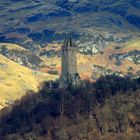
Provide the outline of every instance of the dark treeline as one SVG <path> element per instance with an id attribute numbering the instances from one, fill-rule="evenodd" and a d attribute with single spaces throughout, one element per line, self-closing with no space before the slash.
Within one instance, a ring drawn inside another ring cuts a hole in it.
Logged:
<path id="1" fill-rule="evenodd" d="M 32 92 L 28 92 L 20 101 L 17 101 L 10 107 L 3 109 L 0 114 L 0 139 L 5 140 L 40 140 L 40 136 L 44 136 L 46 140 L 121 140 L 140 139 L 140 90 L 140 79 L 132 80 L 130 79 L 112 76 L 107 76 L 99 79 L 96 83 L 92 83 L 88 81 L 83 81 L 82 86 L 77 89 L 49 89 L 46 82 L 44 83 L 41 90 L 36 94 Z"/>

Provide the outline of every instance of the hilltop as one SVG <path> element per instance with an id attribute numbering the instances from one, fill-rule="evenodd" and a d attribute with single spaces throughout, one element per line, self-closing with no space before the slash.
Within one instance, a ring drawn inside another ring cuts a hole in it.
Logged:
<path id="1" fill-rule="evenodd" d="M 96 140 L 139 140 L 140 138 L 140 57 L 140 1 L 136 0 L 0 0 L 0 91 L 0 139 L 5 140 L 47 140 L 93 140 L 93 138 Z M 76 88 L 66 89 L 55 88 L 58 84 L 56 80 L 61 75 L 61 48 L 64 38 L 69 32 L 77 45 L 77 50 L 78 72 L 81 77 L 81 82 L 80 87 Z M 54 89 L 48 88 L 49 80 L 54 80 Z"/>

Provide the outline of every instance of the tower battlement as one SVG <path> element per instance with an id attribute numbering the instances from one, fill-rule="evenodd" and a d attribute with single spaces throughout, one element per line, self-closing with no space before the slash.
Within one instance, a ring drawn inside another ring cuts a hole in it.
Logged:
<path id="1" fill-rule="evenodd" d="M 62 46 L 61 51 L 61 74 L 60 83 L 60 87 L 65 88 L 73 86 L 71 87 L 77 87 L 80 81 L 80 77 L 77 71 L 77 47 L 75 43 L 73 41 L 71 35 L 67 37 L 66 37 Z"/>

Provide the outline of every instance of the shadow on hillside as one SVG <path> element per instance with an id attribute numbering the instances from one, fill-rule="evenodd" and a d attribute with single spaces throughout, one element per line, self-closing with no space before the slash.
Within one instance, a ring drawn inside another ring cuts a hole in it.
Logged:
<path id="1" fill-rule="evenodd" d="M 87 91 L 88 93 L 91 89 L 93 90 L 97 100 L 102 102 L 106 97 L 110 97 L 108 96 L 119 94 L 117 93 L 122 92 L 126 93 L 128 90 L 128 92 L 132 92 L 136 90 L 140 89 L 140 78 L 136 79 L 132 79 L 125 77 L 120 77 L 113 75 L 108 75 L 104 77 L 100 77 L 96 82 L 91 82 L 87 80 L 84 80 L 80 83 L 82 83 L 80 87 L 76 89 L 70 88 L 67 89 L 68 92 L 72 93 L 74 92 L 75 94 L 82 91 Z M 52 90 L 49 87 L 51 82 L 51 85 L 53 91 L 61 90 L 59 89 L 58 88 L 59 84 L 58 82 L 51 81 L 49 82 L 44 82 L 42 85 L 42 89 L 41 87 L 40 93 L 44 93 L 49 90 Z M 61 89 L 62 91 L 65 89 Z"/>

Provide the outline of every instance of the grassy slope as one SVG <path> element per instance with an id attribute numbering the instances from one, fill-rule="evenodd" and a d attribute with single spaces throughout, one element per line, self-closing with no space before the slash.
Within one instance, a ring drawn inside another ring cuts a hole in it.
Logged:
<path id="1" fill-rule="evenodd" d="M 24 95 L 27 90 L 32 90 L 37 91 L 38 89 L 39 83 L 45 80 L 51 80 L 57 78 L 48 74 L 38 73 L 40 72 L 35 72 L 25 67 L 21 66 L 18 64 L 8 59 L 1 55 L 0 56 L 0 108 L 1 108 L 6 105 L 7 100 L 9 102 L 19 98 Z"/>

